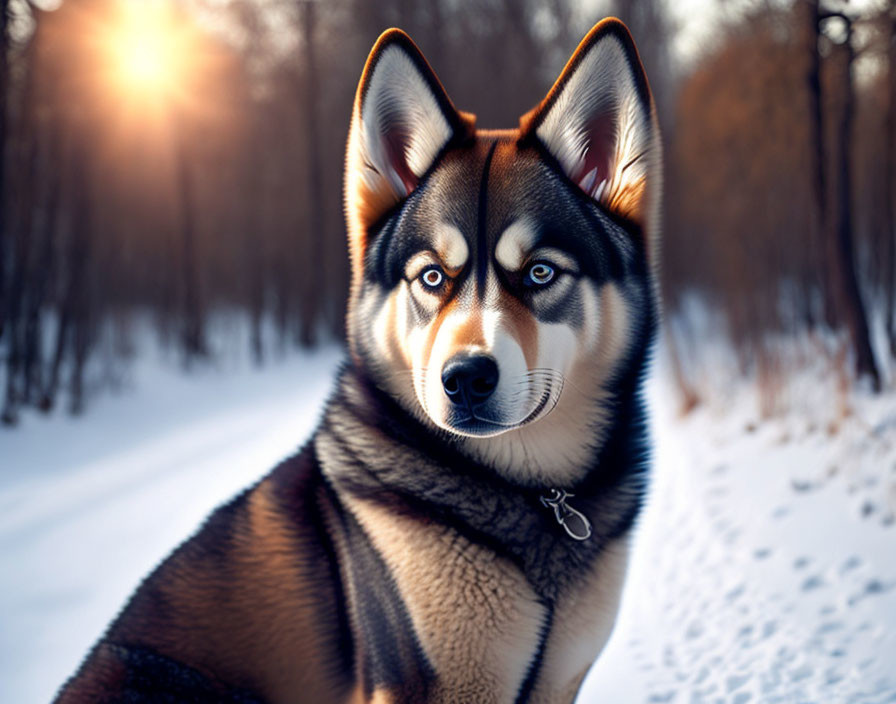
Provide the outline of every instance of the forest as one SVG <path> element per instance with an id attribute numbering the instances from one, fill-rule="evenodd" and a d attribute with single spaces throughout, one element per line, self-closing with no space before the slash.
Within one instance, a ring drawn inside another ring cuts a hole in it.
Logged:
<path id="1" fill-rule="evenodd" d="M 348 279 L 342 200 L 343 156 L 353 94 L 367 52 L 382 29 L 399 25 L 418 42 L 458 107 L 476 113 L 481 127 L 510 127 L 544 95 L 574 46 L 598 18 L 617 14 L 631 27 L 655 95 L 665 146 L 665 199 L 662 268 L 665 326 L 663 352 L 670 357 L 684 411 L 699 405 L 705 384 L 724 386 L 725 378 L 706 378 L 703 344 L 708 333 L 725 339 L 739 374 L 756 380 L 764 414 L 775 414 L 789 370 L 816 360 L 828 366 L 845 394 L 857 387 L 875 393 L 893 386 L 896 352 L 896 0 L 708 1 L 718 16 L 705 40 L 683 57 L 675 42 L 685 23 L 707 21 L 674 14 L 663 0 L 596 2 L 559 0 L 0 0 L 0 417 L 14 426 L 25 409 L 83 411 L 102 388 L 103 366 L 142 353 L 135 331 L 147 327 L 188 369 L 213 361 L 215 321 L 234 318 L 245 322 L 250 355 L 259 365 L 285 349 L 341 338 Z"/>

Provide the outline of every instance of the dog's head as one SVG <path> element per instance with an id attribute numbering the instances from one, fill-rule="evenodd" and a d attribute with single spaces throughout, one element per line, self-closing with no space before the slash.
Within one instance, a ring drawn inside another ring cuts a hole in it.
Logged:
<path id="1" fill-rule="evenodd" d="M 423 420 L 449 432 L 488 460 L 537 476 L 544 449 L 551 445 L 552 467 L 572 465 L 600 439 L 599 427 L 612 384 L 624 376 L 635 348 L 652 331 L 655 296 L 656 221 L 659 207 L 660 145 L 649 87 L 629 32 L 617 19 L 600 22 L 583 40 L 543 102 L 521 119 L 518 130 L 477 131 L 473 116 L 456 110 L 421 53 L 404 32 L 389 29 L 375 44 L 363 72 L 354 107 L 346 164 L 346 207 L 353 275 L 347 329 L 352 355 L 380 385 Z"/>

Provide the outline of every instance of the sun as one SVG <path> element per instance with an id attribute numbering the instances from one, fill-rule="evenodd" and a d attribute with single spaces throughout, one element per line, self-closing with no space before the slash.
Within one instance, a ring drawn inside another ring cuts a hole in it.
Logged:
<path id="1" fill-rule="evenodd" d="M 108 66 L 119 89 L 135 98 L 157 100 L 170 99 L 177 93 L 187 91 L 185 83 L 189 78 L 192 68 L 190 47 L 195 40 L 182 18 L 175 16 L 171 4 L 162 0 L 139 0 L 121 3 L 119 16 L 107 29 L 105 42 Z"/>
<path id="2" fill-rule="evenodd" d="M 157 86 L 164 83 L 169 71 L 164 50 L 157 37 L 149 36 L 137 36 L 131 46 L 121 46 L 121 70 L 125 77 L 138 84 L 153 86 Z"/>

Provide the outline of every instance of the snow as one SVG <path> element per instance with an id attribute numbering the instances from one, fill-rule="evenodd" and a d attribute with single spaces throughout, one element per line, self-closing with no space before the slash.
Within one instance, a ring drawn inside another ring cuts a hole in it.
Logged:
<path id="1" fill-rule="evenodd" d="M 650 387 L 655 416 L 656 463 L 650 500 L 638 528 L 633 560 L 617 626 L 607 649 L 585 681 L 580 702 L 849 702 L 873 704 L 896 701 L 896 410 L 893 393 L 877 398 L 856 393 L 845 416 L 821 370 L 804 373 L 779 418 L 758 420 L 752 384 L 733 380 L 727 389 L 684 419 L 678 418 L 668 376 L 661 367 Z M 72 671 L 141 578 L 220 503 L 248 485 L 303 442 L 316 421 L 342 352 L 333 347 L 272 361 L 258 371 L 234 359 L 184 375 L 163 358 L 140 359 L 131 369 L 126 390 L 94 398 L 84 418 L 26 416 L 21 427 L 0 436 L 0 702 L 45 702 Z"/>
<path id="2" fill-rule="evenodd" d="M 650 499 L 636 537 L 633 560 L 618 622 L 607 648 L 586 679 L 579 702 L 839 702 L 857 704 L 896 702 L 896 404 L 892 390 L 882 397 L 855 396 L 849 416 L 840 417 L 827 378 L 814 369 L 792 381 L 787 411 L 771 421 L 758 422 L 752 386 L 733 380 L 725 395 L 683 419 L 676 418 L 665 377 L 655 378 L 652 391 L 656 413 L 656 466 Z"/>
<path id="3" fill-rule="evenodd" d="M 59 413 L 48 420 L 30 415 L 19 429 L 0 431 L 0 628 L 0 702 L 47 702 L 72 672 L 141 579 L 181 541 L 195 531 L 207 513 L 267 472 L 276 462 L 297 450 L 314 426 L 342 353 L 338 348 L 325 348 L 314 354 L 276 360 L 260 371 L 230 359 L 218 368 L 198 369 L 187 377 L 174 365 L 158 358 L 134 364 L 128 389 L 116 396 L 100 396 L 91 402 L 86 415 L 78 420 Z"/>

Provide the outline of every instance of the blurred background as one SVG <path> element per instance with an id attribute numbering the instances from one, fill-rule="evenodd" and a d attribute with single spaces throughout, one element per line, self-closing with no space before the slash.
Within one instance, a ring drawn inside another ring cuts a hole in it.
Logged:
<path id="1" fill-rule="evenodd" d="M 652 492 L 640 523 L 617 629 L 585 684 L 581 702 L 896 702 L 896 156 L 896 0 L 0 0 L 0 612 L 0 701 L 45 703 L 72 671 L 141 578 L 222 503 L 296 448 L 313 428 L 340 358 L 349 268 L 341 202 L 343 157 L 354 91 L 369 48 L 386 27 L 402 26 L 421 47 L 459 108 L 476 113 L 481 127 L 510 127 L 542 98 L 583 35 L 606 14 L 623 18 L 635 37 L 655 95 L 665 144 L 662 276 L 664 326 L 649 387 L 655 445 Z"/>
<path id="2" fill-rule="evenodd" d="M 353 94 L 366 53 L 384 27 L 404 27 L 420 45 L 460 108 L 476 112 L 482 127 L 510 126 L 542 97 L 581 37 L 599 17 L 615 13 L 628 23 L 638 43 L 658 104 L 666 146 L 663 278 L 667 341 L 684 408 L 697 404 L 707 383 L 699 344 L 708 329 L 725 337 L 741 371 L 761 384 L 763 413 L 775 413 L 788 369 L 807 356 L 828 359 L 844 390 L 860 378 L 874 391 L 889 383 L 896 346 L 896 146 L 896 6 L 893 2 L 653 0 L 605 2 L 561 0 L 64 0 L 2 0 L 0 159 L 0 352 L 3 423 L 14 425 L 24 408 L 83 410 L 114 376 L 115 363 L 139 354 L 134 325 L 146 327 L 189 368 L 213 359 L 222 319 L 242 321 L 243 340 L 256 363 L 293 346 L 306 347 L 342 336 L 348 266 L 341 203 L 343 153 Z"/>

